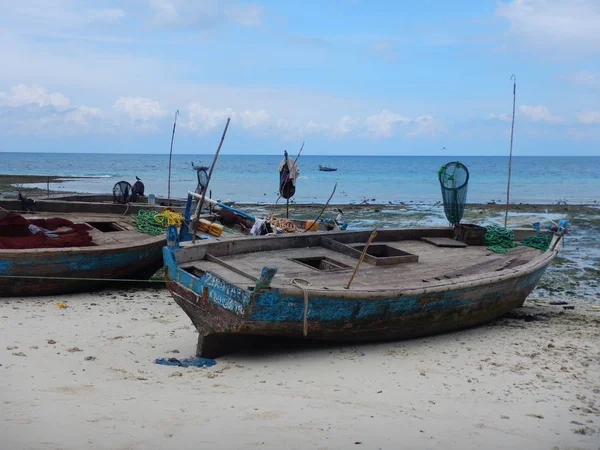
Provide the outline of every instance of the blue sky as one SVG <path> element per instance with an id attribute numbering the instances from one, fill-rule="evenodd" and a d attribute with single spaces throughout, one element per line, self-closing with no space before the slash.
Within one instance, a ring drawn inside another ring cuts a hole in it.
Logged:
<path id="1" fill-rule="evenodd" d="M 23 0 L 16 2 L 0 0 L 0 151 L 168 153 L 175 110 L 180 110 L 174 148 L 177 153 L 213 153 L 227 117 L 233 120 L 222 152 L 232 154 L 280 154 L 285 149 L 294 152 L 306 140 L 305 154 L 452 155 L 504 155 L 508 151 L 512 102 L 512 73 L 517 76 L 517 106 L 514 155 L 600 155 L 600 2 L 596 0 L 410 1 L 327 0 L 240 2 L 233 0 L 134 0 L 126 1 Z"/>

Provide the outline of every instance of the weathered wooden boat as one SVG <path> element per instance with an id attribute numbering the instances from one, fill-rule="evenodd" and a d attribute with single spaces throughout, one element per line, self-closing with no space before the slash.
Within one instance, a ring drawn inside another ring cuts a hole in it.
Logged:
<path id="1" fill-rule="evenodd" d="M 341 341 L 371 341 L 409 338 L 457 330 L 490 321 L 522 305 L 558 251 L 561 235 L 555 235 L 547 252 L 524 246 L 512 248 L 506 254 L 494 253 L 482 245 L 468 245 L 454 239 L 454 228 L 382 229 L 363 255 L 370 231 L 316 233 L 240 239 L 223 242 L 177 243 L 163 249 L 167 286 L 175 300 L 191 319 L 199 333 L 197 356 L 214 357 L 250 345 L 256 337 L 281 337 Z M 362 254 L 363 260 L 350 287 L 349 281 Z"/>
<path id="2" fill-rule="evenodd" d="M 36 214 L 28 215 L 26 219 L 65 219 L 75 225 L 64 224 L 53 230 L 44 230 L 55 237 L 36 241 L 39 248 L 16 248 L 10 244 L 16 239 L 15 228 L 11 225 L 0 229 L 0 297 L 29 296 L 59 294 L 77 292 L 87 292 L 115 285 L 115 280 L 147 280 L 162 266 L 162 247 L 167 243 L 164 234 L 159 236 L 150 236 L 137 231 L 130 217 L 126 216 L 67 214 Z M 65 235 L 73 232 L 74 228 L 85 231 L 84 239 L 76 240 L 86 246 L 74 246 L 59 247 L 51 239 L 64 239 Z"/>
<path id="3" fill-rule="evenodd" d="M 33 211 L 38 212 L 71 213 L 94 214 L 119 214 L 132 215 L 136 214 L 141 210 L 150 210 L 161 211 L 169 202 L 174 210 L 183 213 L 185 205 L 185 200 L 178 199 L 169 201 L 164 198 L 155 198 L 155 204 L 148 204 L 147 200 L 140 200 L 125 204 L 115 203 L 111 194 L 75 194 L 71 195 L 57 194 L 51 195 L 35 196 L 31 199 L 35 200 Z M 18 198 L 4 198 L 0 200 L 0 208 L 12 211 L 24 211 L 23 203 Z"/>
<path id="4" fill-rule="evenodd" d="M 335 168 L 325 165 L 320 164 L 319 166 L 319 170 L 328 172 L 337 171 L 337 168 Z"/>
<path id="5" fill-rule="evenodd" d="M 230 227 L 231 231 L 245 235 L 252 234 L 252 230 L 257 223 L 258 218 L 251 214 L 207 197 L 203 197 L 199 194 L 192 192 L 188 192 L 188 197 L 184 213 L 184 223 L 187 225 L 180 230 L 180 240 L 188 240 L 192 237 L 186 235 L 192 219 L 192 209 L 196 208 L 196 214 L 198 211 L 198 205 L 203 198 L 205 207 L 211 206 L 211 215 L 225 226 Z M 306 220 L 279 218 L 272 216 L 266 218 L 260 222 L 269 221 L 271 233 L 278 229 L 285 233 L 290 233 L 303 232 L 307 230 L 314 231 L 322 231 L 345 230 L 349 224 L 343 221 L 343 213 L 340 209 L 336 209 L 339 213 L 335 220 L 323 219 L 317 221 L 313 220 Z M 192 202 L 196 199 L 195 206 Z M 265 234 L 263 231 L 258 234 Z"/>

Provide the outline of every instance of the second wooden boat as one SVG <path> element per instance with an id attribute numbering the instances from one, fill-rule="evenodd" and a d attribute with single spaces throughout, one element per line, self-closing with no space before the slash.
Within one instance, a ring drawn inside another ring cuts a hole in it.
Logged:
<path id="1" fill-rule="evenodd" d="M 0 255 L 0 297 L 50 295 L 77 292 L 87 292 L 115 285 L 115 280 L 147 280 L 162 266 L 162 248 L 166 243 L 165 235 L 151 236 L 138 232 L 129 216 L 66 214 L 36 214 L 25 217 L 29 223 L 21 222 L 18 227 L 11 223 L 0 230 Z M 27 239 L 36 233 L 40 239 L 33 238 L 32 243 L 20 242 L 28 247 L 20 249 L 17 240 Z M 34 233 L 18 232 L 19 226 L 24 229 L 31 225 L 38 226 Z M 56 218 L 62 221 L 51 230 L 43 229 L 46 223 L 57 223 Z M 68 244 L 73 235 L 77 244 L 73 246 Z"/>

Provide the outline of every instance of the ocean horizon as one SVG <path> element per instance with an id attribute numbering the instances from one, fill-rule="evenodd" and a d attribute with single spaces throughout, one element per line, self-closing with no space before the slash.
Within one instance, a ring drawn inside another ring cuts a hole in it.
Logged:
<path id="1" fill-rule="evenodd" d="M 470 174 L 467 201 L 472 203 L 505 202 L 508 172 L 508 156 L 456 156 L 448 155 L 420 156 L 302 155 L 298 161 L 300 172 L 293 201 L 297 203 L 324 203 L 338 183 L 332 203 L 359 203 L 364 199 L 377 203 L 414 202 L 434 202 L 442 200 L 437 172 L 442 165 L 451 161 L 459 161 L 466 165 Z M 90 193 L 110 193 L 115 183 L 124 180 L 133 184 L 137 175 L 143 180 L 148 195 L 167 196 L 169 154 L 65 153 L 42 153 L 2 152 L 1 157 L 0 174 L 50 175 L 62 176 L 67 182 L 50 184 L 50 189 Z M 600 156 L 513 156 L 510 195 L 511 203 L 551 204 L 561 202 L 572 204 L 584 204 L 597 203 L 600 195 Z M 278 167 L 283 155 L 244 155 L 222 154 L 217 161 L 209 187 L 215 199 L 252 203 L 273 203 L 278 197 Z M 215 155 L 187 154 L 173 154 L 171 168 L 171 196 L 181 198 L 196 187 L 196 174 L 191 163 L 210 166 Z M 321 172 L 318 167 L 320 163 L 337 168 L 336 172 Z M 44 183 L 26 185 L 32 187 L 47 188 Z"/>

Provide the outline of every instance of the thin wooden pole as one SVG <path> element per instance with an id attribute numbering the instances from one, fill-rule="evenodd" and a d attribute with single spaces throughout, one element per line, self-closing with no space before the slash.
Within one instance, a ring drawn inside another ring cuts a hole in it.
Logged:
<path id="1" fill-rule="evenodd" d="M 230 122 L 230 118 L 228 117 L 222 136 L 209 171 L 207 178 L 206 186 L 203 191 L 201 200 L 197 209 L 197 213 L 194 222 L 194 229 L 192 235 L 192 242 L 195 244 L 197 227 L 198 227 L 199 218 L 205 197 L 212 175 L 215 166 L 223 143 L 225 138 L 226 133 Z"/>
<path id="2" fill-rule="evenodd" d="M 377 234 L 377 230 L 373 230 L 368 240 L 363 249 L 363 250 L 351 277 L 345 289 L 349 289 L 355 276 L 357 272 L 359 267 L 363 260 L 368 248 L 373 240 L 376 236 Z"/>
<path id="3" fill-rule="evenodd" d="M 179 114 L 179 110 L 178 109 L 175 113 L 171 142 L 170 147 L 169 161 L 168 174 L 168 201 L 167 203 L 169 207 L 170 205 L 171 193 L 171 168 L 172 154 L 174 138 L 176 128 L 176 124 L 177 118 Z"/>
<path id="4" fill-rule="evenodd" d="M 333 190 L 325 204 L 317 217 L 314 221 L 314 223 L 318 222 L 318 221 L 325 210 L 329 204 L 335 192 L 337 187 L 337 182 L 334 186 Z M 307 232 L 313 228 L 312 225 L 311 226 L 307 228 L 304 232 Z"/>
<path id="5" fill-rule="evenodd" d="M 302 151 L 305 144 L 305 141 L 303 141 L 303 142 L 297 156 L 294 161 L 294 164 L 296 164 L 300 156 Z"/>
<path id="6" fill-rule="evenodd" d="M 513 101 L 512 120 L 510 142 L 508 169 L 507 195 L 506 198 L 506 208 L 504 222 L 504 227 L 507 228 L 507 223 L 509 207 L 510 191 L 511 174 L 512 168 L 512 160 L 513 142 L 514 128 L 515 116 L 516 94 L 516 76 L 513 74 L 510 79 L 513 80 Z"/>

